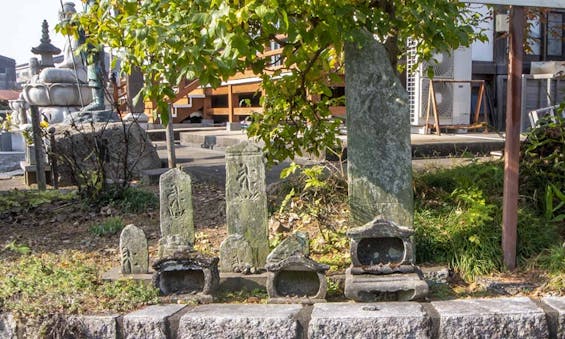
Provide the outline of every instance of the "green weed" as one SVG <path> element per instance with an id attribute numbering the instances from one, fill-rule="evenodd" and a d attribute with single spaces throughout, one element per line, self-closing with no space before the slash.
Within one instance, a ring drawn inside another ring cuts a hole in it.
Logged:
<path id="1" fill-rule="evenodd" d="M 157 302 L 157 291 L 151 287 L 147 286 L 142 283 L 129 280 L 110 282 L 101 281 L 98 274 L 99 270 L 94 261 L 88 254 L 79 252 L 65 252 L 56 254 L 47 254 L 24 256 L 14 261 L 5 261 L 0 268 L 0 304 L 3 310 L 13 312 L 18 318 L 36 318 L 47 317 L 56 313 L 72 314 L 93 313 L 104 311 L 125 312 L 136 308 L 142 305 Z"/>
<path id="2" fill-rule="evenodd" d="M 4 246 L 4 250 L 13 251 L 11 252 L 17 253 L 21 255 L 26 255 L 31 253 L 33 251 L 28 246 L 24 245 L 17 244 L 16 241 L 12 241 L 8 243 L 8 244 Z"/>
<path id="3" fill-rule="evenodd" d="M 531 260 L 530 265 L 533 268 L 537 268 L 542 269 L 550 273 L 555 274 L 565 274 L 565 246 L 561 245 L 553 245 L 543 251 L 538 255 Z"/>
<path id="4" fill-rule="evenodd" d="M 89 232 L 94 235 L 99 236 L 105 236 L 117 234 L 119 232 L 125 227 L 124 223 L 121 217 L 109 217 L 104 221 L 89 228 Z"/>

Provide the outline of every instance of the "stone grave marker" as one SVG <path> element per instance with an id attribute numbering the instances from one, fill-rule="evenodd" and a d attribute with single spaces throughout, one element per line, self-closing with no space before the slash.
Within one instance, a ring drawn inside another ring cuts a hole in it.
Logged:
<path id="1" fill-rule="evenodd" d="M 191 180 L 190 176 L 177 167 L 162 174 L 159 181 L 160 191 L 160 223 L 161 237 L 159 249 L 159 256 L 162 257 L 168 248 L 174 248 L 180 250 L 185 250 L 191 248 L 194 243 L 195 232 L 193 221 L 193 214 Z"/>
<path id="2" fill-rule="evenodd" d="M 413 201 L 410 128 L 408 97 L 407 92 L 402 86 L 390 64 L 386 50 L 369 33 L 360 34 L 364 40 L 346 44 L 346 67 L 347 129 L 348 159 L 349 201 L 352 220 L 354 227 L 364 225 L 379 215 L 399 225 L 413 227 Z"/>
<path id="3" fill-rule="evenodd" d="M 119 247 L 121 259 L 121 272 L 124 274 L 142 274 L 148 272 L 148 248 L 146 236 L 142 229 L 139 228 L 132 224 L 130 224 L 123 229 L 120 236 L 120 242 Z"/>
<path id="4" fill-rule="evenodd" d="M 220 270 L 231 272 L 241 271 L 241 266 L 250 266 L 251 273 L 263 268 L 266 262 L 266 258 L 269 253 L 268 240 L 268 218 L 264 158 L 261 149 L 256 145 L 245 141 L 226 149 L 226 215 L 228 231 L 228 237 L 222 242 L 220 250 Z M 249 247 L 251 255 L 251 262 L 249 262 L 249 251 L 240 249 Z M 240 254 L 245 257 L 240 258 Z"/>
<path id="5" fill-rule="evenodd" d="M 346 270 L 345 291 L 346 297 L 359 301 L 408 300 L 423 298 L 429 289 L 418 273 L 419 269 L 413 265 L 412 246 L 410 236 L 413 232 L 413 203 L 410 129 L 408 97 L 389 61 L 385 47 L 366 31 L 361 31 L 356 41 L 345 45 L 348 146 L 348 162 L 349 200 L 352 228 L 347 234 L 352 240 L 351 248 L 353 265 Z"/>

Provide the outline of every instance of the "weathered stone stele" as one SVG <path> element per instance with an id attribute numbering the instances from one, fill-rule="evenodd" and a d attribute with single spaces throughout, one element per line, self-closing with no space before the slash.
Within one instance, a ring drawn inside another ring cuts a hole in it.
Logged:
<path id="1" fill-rule="evenodd" d="M 297 253 L 302 253 L 305 257 L 309 257 L 309 237 L 308 233 L 302 232 L 295 232 L 295 233 L 286 238 L 268 255 L 267 259 L 267 263 L 273 263 L 281 261 Z"/>
<path id="2" fill-rule="evenodd" d="M 120 236 L 120 244 L 119 244 L 121 260 L 121 270 L 123 274 L 140 274 L 148 272 L 148 248 L 146 236 L 142 229 L 139 228 L 132 224 L 130 224 L 123 229 Z"/>
<path id="3" fill-rule="evenodd" d="M 263 268 L 269 251 L 268 242 L 268 218 L 264 159 L 261 149 L 255 145 L 246 141 L 226 149 L 226 215 L 228 231 L 228 238 L 233 235 L 241 235 L 251 249 L 252 260 L 251 264 L 253 268 Z M 221 256 L 220 269 L 224 270 L 228 267 L 235 267 L 238 263 L 232 264 L 228 262 L 233 256 Z M 224 241 L 221 246 L 221 253 L 229 253 L 238 250 L 228 248 L 233 241 Z M 245 262 L 242 257 L 237 262 Z"/>
<path id="4" fill-rule="evenodd" d="M 174 168 L 161 175 L 159 182 L 160 188 L 160 228 L 161 232 L 160 251 L 162 255 L 163 247 L 167 247 L 168 243 L 173 244 L 176 248 L 184 246 L 188 248 L 194 244 L 195 230 L 194 232 L 191 180 L 190 176 L 178 168 Z"/>
<path id="5" fill-rule="evenodd" d="M 220 250 L 220 270 L 226 272 L 247 272 L 253 265 L 253 251 L 249 244 L 242 235 L 234 234 L 235 235 L 230 235 L 221 243 Z"/>
<path id="6" fill-rule="evenodd" d="M 346 90 L 347 128 L 349 132 L 347 137 L 348 149 L 349 201 L 352 220 L 354 227 L 363 225 L 379 215 L 399 225 L 413 227 L 413 201 L 409 110 L 407 93 L 400 83 L 390 64 L 385 48 L 375 40 L 371 34 L 363 31 L 356 42 L 345 44 L 346 66 Z"/>
<path id="7" fill-rule="evenodd" d="M 348 146 L 348 160 L 349 200 L 352 228 L 347 234 L 351 239 L 352 266 L 346 270 L 344 295 L 348 298 L 363 302 L 421 299 L 428 293 L 428 286 L 421 278 L 413 264 L 412 243 L 410 237 L 413 231 L 413 204 L 410 129 L 408 97 L 390 64 L 385 47 L 368 32 L 361 30 L 354 41 L 345 45 Z"/>

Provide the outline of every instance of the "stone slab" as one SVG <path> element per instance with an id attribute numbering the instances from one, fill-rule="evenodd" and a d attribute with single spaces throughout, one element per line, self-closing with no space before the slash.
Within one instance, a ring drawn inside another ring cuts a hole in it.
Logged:
<path id="1" fill-rule="evenodd" d="M 559 338 L 565 338 L 565 297 L 546 297 L 542 298 L 542 302 L 551 307 L 555 311 L 554 315 L 550 315 L 550 317 L 555 316 L 552 320 L 554 321 L 556 337 Z"/>
<path id="2" fill-rule="evenodd" d="M 0 338 L 9 339 L 16 339 L 17 337 L 17 324 L 12 314 L 8 313 L 1 313 L 0 316 Z"/>
<path id="3" fill-rule="evenodd" d="M 165 305 L 153 305 L 137 311 L 128 314 L 123 317 L 124 339 L 130 339 L 139 338 L 164 339 L 172 337 L 170 318 L 183 309 L 186 305 L 167 304 Z"/>
<path id="4" fill-rule="evenodd" d="M 300 338 L 301 334 L 300 327 L 297 317 L 302 308 L 300 305 L 262 305 L 211 304 L 197 307 L 183 315 L 180 321 L 178 332 L 178 339 L 199 338 L 213 338 L 217 339 L 226 338 Z"/>
<path id="5" fill-rule="evenodd" d="M 73 335 L 80 338 L 94 339 L 112 339 L 119 338 L 117 326 L 117 321 L 120 315 L 84 315 L 80 316 L 74 316 L 69 318 L 68 323 L 69 327 L 73 330 Z"/>
<path id="6" fill-rule="evenodd" d="M 515 297 L 513 298 L 476 299 L 431 302 L 432 306 L 437 310 L 440 319 L 439 332 L 439 338 L 547 338 L 549 334 L 545 313 L 533 301 L 526 297 Z"/>
<path id="7" fill-rule="evenodd" d="M 344 291 L 345 297 L 359 302 L 397 301 L 406 301 L 419 300 L 425 297 L 428 293 L 429 288 L 426 282 L 416 273 L 400 273 L 381 275 L 366 274 L 358 275 L 351 274 L 351 267 L 346 270 Z"/>
<path id="8" fill-rule="evenodd" d="M 384 302 L 382 303 L 330 303 L 314 305 L 308 330 L 308 338 L 314 338 L 430 338 L 431 328 L 431 320 L 420 304 L 413 302 Z"/>
<path id="9" fill-rule="evenodd" d="M 257 289 L 261 290 L 266 291 L 267 273 L 265 272 L 258 274 L 251 274 L 245 275 L 240 273 L 226 272 L 220 272 L 220 281 L 219 290 L 224 291 L 240 291 L 243 289 L 250 291 Z"/>

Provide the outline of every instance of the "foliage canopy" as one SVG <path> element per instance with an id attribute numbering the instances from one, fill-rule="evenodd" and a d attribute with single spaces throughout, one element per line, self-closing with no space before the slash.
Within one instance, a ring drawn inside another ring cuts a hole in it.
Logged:
<path id="1" fill-rule="evenodd" d="M 262 79 L 264 114 L 256 114 L 248 133 L 259 138 L 266 143 L 267 157 L 272 161 L 291 157 L 304 151 L 313 153 L 336 144 L 337 123 L 331 120 L 328 106 L 332 103 L 329 85 L 343 69 L 343 44 L 349 42 L 355 42 L 360 30 L 369 30 L 385 45 L 394 64 L 402 54 L 409 38 L 417 40 L 417 53 L 422 60 L 431 58 L 435 52 L 470 44 L 476 36 L 472 30 L 480 18 L 471 14 L 465 5 L 453 0 L 184 0 L 89 0 L 88 12 L 79 16 L 80 26 L 86 31 L 88 41 L 96 45 L 102 44 L 121 51 L 123 55 L 123 68 L 127 72 L 135 65 L 146 75 L 144 93 L 145 98 L 156 102 L 165 124 L 169 99 L 174 97 L 175 87 L 183 79 L 200 79 L 201 84 L 216 87 L 235 73 L 250 69 Z M 283 67 L 273 68 L 272 59 L 263 55 L 273 41 L 283 48 L 279 62 Z"/>

